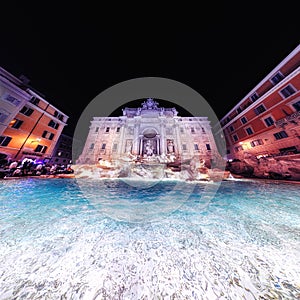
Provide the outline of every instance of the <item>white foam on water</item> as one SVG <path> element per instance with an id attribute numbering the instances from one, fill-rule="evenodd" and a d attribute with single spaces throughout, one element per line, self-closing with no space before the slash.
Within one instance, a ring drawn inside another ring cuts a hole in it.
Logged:
<path id="1" fill-rule="evenodd" d="M 116 223 L 106 218 L 88 225 L 85 217 L 79 223 L 77 218 L 59 219 L 47 228 L 32 230 L 32 238 L 20 237 L 14 244 L 12 239 L 0 245 L 1 256 L 0 299 L 48 299 L 59 299 L 63 296 L 68 299 L 118 299 L 210 299 L 253 299 L 277 297 L 287 299 L 300 294 L 299 272 L 299 245 L 296 241 L 288 244 L 282 243 L 278 248 L 271 244 L 259 245 L 240 238 L 224 226 L 224 232 L 208 225 L 208 220 L 187 224 L 171 218 L 157 224 L 138 226 Z"/>

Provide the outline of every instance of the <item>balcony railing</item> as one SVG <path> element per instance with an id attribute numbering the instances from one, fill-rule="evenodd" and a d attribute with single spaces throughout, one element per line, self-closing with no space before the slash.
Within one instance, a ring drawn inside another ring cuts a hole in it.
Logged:
<path id="1" fill-rule="evenodd" d="M 298 120 L 296 119 L 300 118 L 300 111 L 299 111 L 297 112 L 296 112 L 279 120 L 275 122 L 275 126 L 277 127 L 281 127 L 284 128 L 284 126 L 288 125 L 290 123 L 297 125 L 298 124 Z"/>

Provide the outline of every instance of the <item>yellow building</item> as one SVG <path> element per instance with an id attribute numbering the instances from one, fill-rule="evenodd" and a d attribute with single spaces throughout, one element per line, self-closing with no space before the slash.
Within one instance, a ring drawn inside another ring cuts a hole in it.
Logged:
<path id="1" fill-rule="evenodd" d="M 42 95 L 29 86 L 27 82 L 16 77 L 0 67 L 0 153 L 5 156 L 13 160 L 21 160 L 26 157 L 43 161 L 47 161 L 51 158 L 52 152 L 58 139 L 67 123 L 68 116 L 46 101 Z"/>

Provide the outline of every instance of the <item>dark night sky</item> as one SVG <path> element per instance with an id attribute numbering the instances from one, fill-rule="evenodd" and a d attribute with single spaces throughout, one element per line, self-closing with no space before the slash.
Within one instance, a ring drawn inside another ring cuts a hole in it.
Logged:
<path id="1" fill-rule="evenodd" d="M 299 44 L 300 39 L 299 22 L 297 16 L 291 15 L 298 10 L 289 5 L 289 14 L 285 13 L 282 6 L 272 11 L 258 7 L 230 7 L 213 3 L 209 6 L 197 8 L 190 7 L 186 10 L 177 6 L 178 12 L 174 14 L 172 6 L 164 10 L 146 2 L 143 7 L 134 7 L 141 12 L 124 13 L 122 7 L 117 6 L 111 11 L 101 5 L 69 6 L 48 6 L 43 1 L 40 6 L 24 4 L 11 4 L 1 8 L 1 25 L 0 66 L 17 76 L 23 74 L 29 78 L 32 86 L 43 94 L 47 100 L 69 116 L 69 124 L 64 132 L 71 134 L 82 111 L 98 94 L 116 84 L 129 79 L 152 76 L 173 79 L 185 84 L 194 89 L 205 98 L 220 118 L 243 97 Z"/>

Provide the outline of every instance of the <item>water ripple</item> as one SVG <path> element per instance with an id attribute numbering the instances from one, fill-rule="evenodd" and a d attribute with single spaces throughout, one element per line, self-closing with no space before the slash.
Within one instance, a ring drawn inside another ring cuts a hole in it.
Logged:
<path id="1" fill-rule="evenodd" d="M 276 195 L 272 187 L 268 194 L 268 186 L 263 187 L 254 183 L 225 183 L 210 205 L 204 210 L 199 208 L 199 199 L 193 196 L 180 208 L 159 221 L 139 224 L 114 220 L 106 216 L 83 198 L 81 193 L 71 181 L 54 181 L 39 185 L 35 182 L 26 183 L 26 190 L 29 186 L 38 193 L 24 193 L 25 187 L 7 184 L 8 192 L 2 184 L 1 204 L 4 209 L 0 221 L 1 228 L 0 261 L 0 299 L 142 299 L 296 299 L 300 297 L 299 226 L 299 198 L 293 186 L 289 187 L 289 197 L 282 201 L 287 193 L 287 186 L 277 186 Z M 9 192 L 17 196 L 7 198 Z M 47 195 L 47 199 L 41 199 L 43 193 Z M 141 197 L 146 204 L 145 193 Z M 277 218 L 279 208 L 281 219 Z M 259 191 L 254 195 L 251 190 Z"/>

